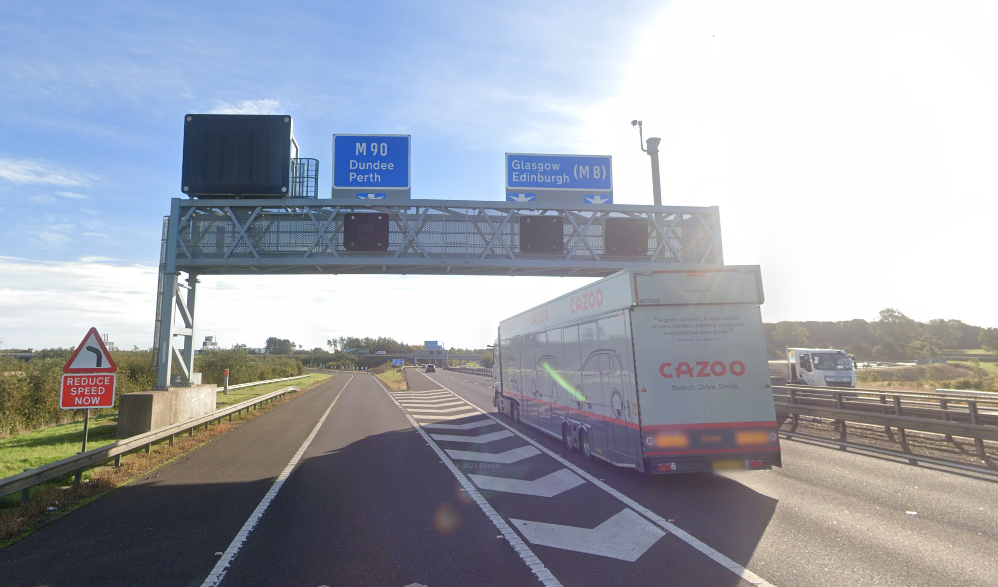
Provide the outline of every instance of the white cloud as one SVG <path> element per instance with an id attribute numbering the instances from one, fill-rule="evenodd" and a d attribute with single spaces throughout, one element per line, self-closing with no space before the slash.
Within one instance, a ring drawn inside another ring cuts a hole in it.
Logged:
<path id="1" fill-rule="evenodd" d="M 62 191 L 56 192 L 56 194 L 65 198 L 72 199 L 83 200 L 87 200 L 92 199 L 90 196 L 74 192 Z"/>
<path id="2" fill-rule="evenodd" d="M 225 348 L 238 343 L 261 347 L 269 336 L 291 339 L 307 348 L 324 347 L 326 339 L 341 336 L 388 336 L 414 345 L 426 340 L 441 340 L 451 347 L 481 347 L 492 342 L 499 321 L 592 281 L 584 278 L 411 276 L 201 276 L 198 290 L 195 341 L 199 346 L 204 336 L 215 335 Z M 121 348 L 148 348 L 152 345 L 158 268 L 99 257 L 91 257 L 65 262 L 43 262 L 0 256 L 0 336 L 7 346 L 41 348 L 74 345 L 91 325 L 109 336 Z"/>
<path id="3" fill-rule="evenodd" d="M 46 184 L 69 187 L 86 187 L 92 185 L 101 178 L 97 175 L 70 169 L 39 160 L 20 160 L 4 158 L 0 158 L 0 180 L 5 180 L 11 183 L 22 185 L 31 185 Z"/>
<path id="4" fill-rule="evenodd" d="M 283 105 L 281 101 L 273 99 L 261 99 L 257 100 L 245 100 L 233 103 L 219 101 L 214 108 L 208 113 L 215 114 L 286 114 L 287 105 Z"/>

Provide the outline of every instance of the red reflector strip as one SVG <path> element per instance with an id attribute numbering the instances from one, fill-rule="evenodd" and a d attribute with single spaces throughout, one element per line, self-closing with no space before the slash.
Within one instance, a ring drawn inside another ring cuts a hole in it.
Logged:
<path id="1" fill-rule="evenodd" d="M 765 461 L 761 460 L 757 460 L 753 459 L 754 460 L 748 460 L 748 464 L 750 469 L 760 469 L 765 468 Z"/>

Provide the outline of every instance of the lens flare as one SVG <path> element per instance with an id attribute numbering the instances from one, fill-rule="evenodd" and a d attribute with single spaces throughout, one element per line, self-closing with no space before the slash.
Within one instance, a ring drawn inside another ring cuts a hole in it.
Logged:
<path id="1" fill-rule="evenodd" d="M 445 503 L 438 506 L 434 512 L 433 517 L 433 525 L 438 532 L 443 535 L 448 535 L 453 533 L 459 525 L 460 521 L 458 513 L 449 503 Z"/>

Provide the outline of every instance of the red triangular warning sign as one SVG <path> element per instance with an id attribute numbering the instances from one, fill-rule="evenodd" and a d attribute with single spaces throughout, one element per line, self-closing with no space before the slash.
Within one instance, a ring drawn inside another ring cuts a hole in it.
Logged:
<path id="1" fill-rule="evenodd" d="M 92 327 L 78 347 L 69 359 L 63 368 L 63 373 L 108 373 L 116 371 L 116 366 L 96 329 Z"/>

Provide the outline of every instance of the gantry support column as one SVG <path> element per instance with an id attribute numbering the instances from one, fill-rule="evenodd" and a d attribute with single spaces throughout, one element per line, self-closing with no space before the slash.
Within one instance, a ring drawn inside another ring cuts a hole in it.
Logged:
<path id="1" fill-rule="evenodd" d="M 188 273 L 184 283 L 181 282 L 181 272 L 176 269 L 178 228 L 180 224 L 179 200 L 174 199 L 171 216 L 164 220 L 164 233 L 161 249 L 154 350 L 154 365 L 157 369 L 157 389 L 165 389 L 171 385 L 171 376 L 175 361 L 179 377 L 178 385 L 189 386 L 194 366 L 194 315 L 198 280 L 196 274 Z M 175 346 L 174 339 L 177 335 L 184 338 L 180 347 Z M 178 313 L 183 325 L 176 324 Z M 183 295 L 180 290 L 187 290 Z"/>

